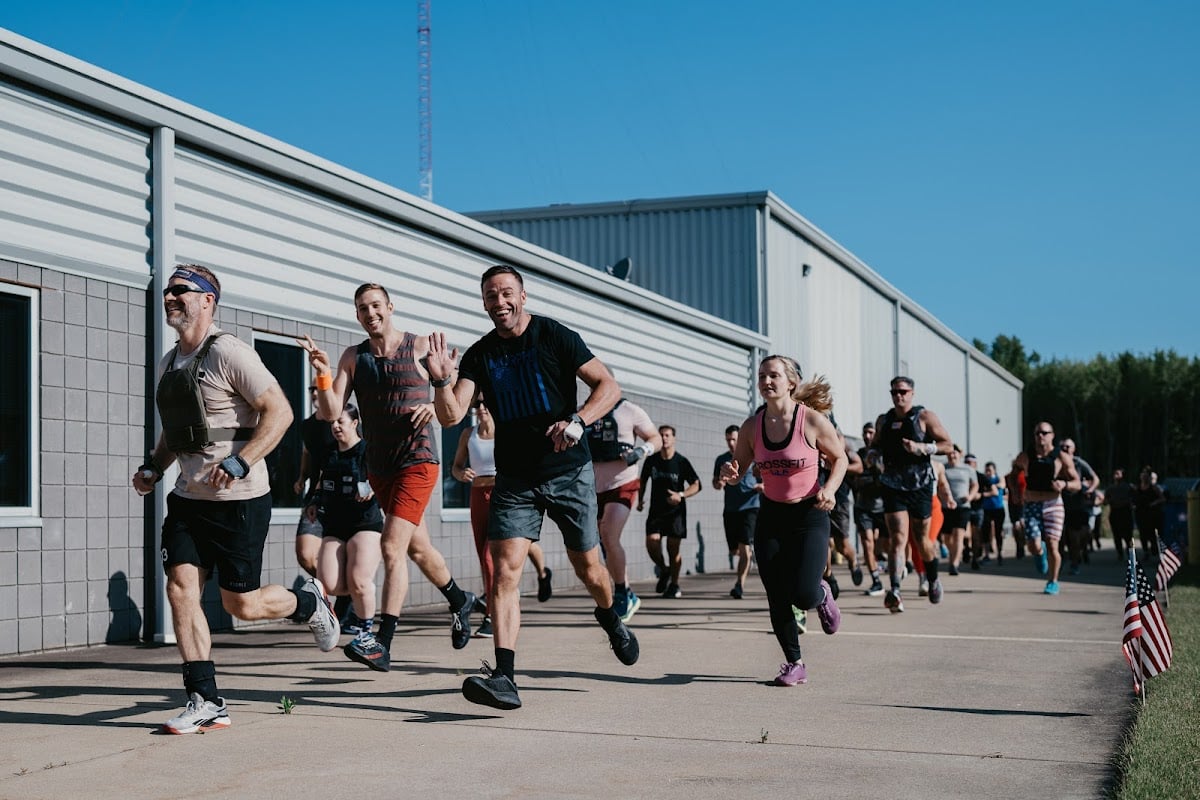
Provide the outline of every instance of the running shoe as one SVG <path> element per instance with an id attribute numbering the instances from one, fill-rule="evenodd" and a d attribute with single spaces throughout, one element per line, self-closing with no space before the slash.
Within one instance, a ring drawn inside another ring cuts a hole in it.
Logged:
<path id="1" fill-rule="evenodd" d="M 491 616 L 484 616 L 483 620 L 475 632 L 475 637 L 480 638 L 487 638 L 489 639 L 494 637 Z"/>
<path id="2" fill-rule="evenodd" d="M 628 609 L 629 602 L 626 587 L 614 587 L 613 600 L 613 611 L 620 618 L 624 619 Z"/>
<path id="3" fill-rule="evenodd" d="M 309 578 L 301 587 L 300 591 L 307 591 L 316 598 L 316 608 L 307 621 L 309 627 L 321 651 L 328 652 L 336 648 L 340 635 L 340 626 L 321 582 L 315 578 Z"/>
<path id="4" fill-rule="evenodd" d="M 656 565 L 655 570 L 658 577 L 655 590 L 656 594 L 663 595 L 668 587 L 670 576 L 669 572 L 660 572 L 660 568 Z"/>
<path id="5" fill-rule="evenodd" d="M 971 562 L 970 566 L 972 570 L 977 571 L 981 569 L 981 563 L 979 559 L 973 558 Z"/>
<path id="6" fill-rule="evenodd" d="M 851 571 L 852 582 L 856 587 L 862 585 L 864 578 L 864 572 L 860 566 L 856 565 Z"/>
<path id="7" fill-rule="evenodd" d="M 627 589 L 627 601 L 626 612 L 622 615 L 620 615 L 623 622 L 628 622 L 640 608 L 641 604 L 641 600 L 631 588 Z"/>
<path id="8" fill-rule="evenodd" d="M 889 589 L 885 596 L 884 605 L 891 613 L 902 613 L 904 608 L 899 589 Z"/>
<path id="9" fill-rule="evenodd" d="M 348 659 L 363 664 L 373 670 L 383 672 L 390 671 L 390 656 L 388 651 L 378 642 L 373 634 L 368 632 L 357 636 L 343 648 L 343 652 Z"/>
<path id="10" fill-rule="evenodd" d="M 678 599 L 682 597 L 682 593 L 678 584 L 674 583 L 670 583 L 667 587 L 666 591 L 663 593 L 663 597 L 670 599 Z"/>
<path id="11" fill-rule="evenodd" d="M 730 591 L 729 595 L 735 599 L 739 599 L 739 600 L 743 598 L 743 588 L 741 583 L 736 583 Z"/>
<path id="12" fill-rule="evenodd" d="M 486 615 L 488 614 L 487 599 L 486 595 L 480 595 L 476 597 L 474 605 L 474 612 L 479 614 Z"/>
<path id="13" fill-rule="evenodd" d="M 623 622 L 618 622 L 617 626 L 608 634 L 611 646 L 619 661 L 628 666 L 636 663 L 640 654 L 640 648 L 636 637 Z M 593 612 L 599 622 L 601 611 L 598 608 Z"/>
<path id="14" fill-rule="evenodd" d="M 947 546 L 943 543 L 939 543 L 939 553 L 941 558 L 949 558 L 949 552 Z"/>
<path id="15" fill-rule="evenodd" d="M 959 571 L 956 565 L 951 564 L 948 569 L 948 574 L 951 576 L 959 576 Z"/>
<path id="16" fill-rule="evenodd" d="M 350 611 L 345 619 L 341 621 L 340 625 L 341 633 L 353 636 L 357 636 L 364 631 L 363 621 L 355 615 L 353 611 Z"/>
<path id="17" fill-rule="evenodd" d="M 869 596 L 880 596 L 885 592 L 879 576 L 873 576 L 871 587 L 865 592 Z"/>
<path id="18" fill-rule="evenodd" d="M 930 587 L 927 578 L 922 576 L 919 583 L 919 589 L 918 593 L 920 597 L 928 596 Z"/>
<path id="19" fill-rule="evenodd" d="M 462 691 L 465 698 L 470 702 L 503 710 L 519 709 L 522 705 L 514 682 L 505 675 L 493 669 L 487 661 L 482 661 L 483 676 L 470 676 L 463 682 Z"/>
<path id="20" fill-rule="evenodd" d="M 551 598 L 553 591 L 551 582 L 553 573 L 549 567 L 545 567 L 543 576 L 538 576 L 538 587 L 537 598 L 539 602 L 546 602 Z"/>
<path id="21" fill-rule="evenodd" d="M 1048 573 L 1048 557 L 1044 545 L 1042 552 L 1036 555 L 1037 571 L 1039 575 L 1044 575 Z"/>
<path id="22" fill-rule="evenodd" d="M 177 734 L 200 733 L 227 728 L 231 722 L 224 699 L 219 697 L 216 702 L 205 700 L 199 693 L 191 693 L 184 710 L 178 715 L 167 721 L 163 727 L 166 733 Z"/>
<path id="23" fill-rule="evenodd" d="M 827 634 L 835 634 L 840 627 L 841 613 L 828 582 L 822 580 L 822 586 L 825 593 L 823 598 L 817 607 L 817 611 L 823 631 Z"/>
<path id="24" fill-rule="evenodd" d="M 773 681 L 774 685 L 781 686 L 793 686 L 807 683 L 807 678 L 805 665 L 801 663 L 785 663 L 780 666 L 779 672 Z"/>
<path id="25" fill-rule="evenodd" d="M 1059 583 L 1056 581 L 1048 581 L 1044 589 L 1044 593 L 1048 595 L 1055 595 L 1059 594 Z"/>
<path id="26" fill-rule="evenodd" d="M 943 588 L 940 578 L 930 584 L 928 593 L 929 601 L 933 604 L 938 604 L 941 602 L 943 595 Z"/>
<path id="27" fill-rule="evenodd" d="M 792 606 L 793 613 L 797 624 L 799 635 L 803 635 L 806 631 L 807 616 L 806 611 L 795 606 Z"/>
<path id="28" fill-rule="evenodd" d="M 451 627 L 452 645 L 454 649 L 463 649 L 468 643 L 471 637 L 470 617 L 476 601 L 476 595 L 470 592 L 465 592 L 465 602 L 457 611 L 451 608 Z"/>
<path id="29" fill-rule="evenodd" d="M 1071 564 L 1069 568 L 1069 574 L 1072 576 L 1076 576 L 1080 574 L 1081 568 L 1079 564 Z"/>
<path id="30" fill-rule="evenodd" d="M 831 573 L 825 580 L 829 585 L 832 592 L 832 596 L 835 601 L 840 595 L 840 587 L 835 577 Z"/>

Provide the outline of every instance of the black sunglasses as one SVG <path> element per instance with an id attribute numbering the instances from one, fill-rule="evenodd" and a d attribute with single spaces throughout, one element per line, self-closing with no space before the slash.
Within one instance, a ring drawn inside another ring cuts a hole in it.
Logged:
<path id="1" fill-rule="evenodd" d="M 1037 430 L 1034 432 L 1038 435 L 1053 435 L 1054 432 L 1051 430 Z"/>
<path id="2" fill-rule="evenodd" d="M 905 395 L 911 392 L 911 389 L 893 389 L 889 391 L 891 395 Z"/>
<path id="3" fill-rule="evenodd" d="M 187 293 L 208 293 L 204 290 L 183 284 L 177 284 L 164 288 L 163 293 L 164 298 L 171 297 L 178 298 Z"/>

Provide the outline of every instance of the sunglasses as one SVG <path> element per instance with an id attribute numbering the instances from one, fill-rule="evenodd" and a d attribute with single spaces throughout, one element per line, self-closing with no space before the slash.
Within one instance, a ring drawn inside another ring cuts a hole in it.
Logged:
<path id="1" fill-rule="evenodd" d="M 164 299 L 168 297 L 178 298 L 188 293 L 207 293 L 205 290 L 183 284 L 177 284 L 164 288 L 163 293 Z"/>
<path id="2" fill-rule="evenodd" d="M 1053 435 L 1054 432 L 1051 430 L 1036 430 L 1034 434 L 1041 435 Z"/>
<path id="3" fill-rule="evenodd" d="M 890 389 L 890 394 L 894 396 L 902 396 L 908 394 L 913 390 L 910 389 Z"/>

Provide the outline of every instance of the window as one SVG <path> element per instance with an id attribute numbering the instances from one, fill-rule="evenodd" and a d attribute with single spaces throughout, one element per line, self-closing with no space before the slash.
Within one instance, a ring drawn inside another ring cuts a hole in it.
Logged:
<path id="1" fill-rule="evenodd" d="M 452 474 L 452 466 L 462 431 L 470 429 L 470 414 L 456 425 L 442 428 L 441 443 L 442 478 L 442 509 L 469 509 L 470 485 L 457 480 Z"/>
<path id="2" fill-rule="evenodd" d="M 35 290 L 15 285 L 3 285 L 0 289 L 0 338 L 5 344 L 5 356 L 0 361 L 0 517 L 31 517 L 36 515 L 38 503 L 37 466 L 39 445 L 40 419 L 38 400 L 40 343 L 37 331 L 38 314 L 38 296 Z"/>
<path id="3" fill-rule="evenodd" d="M 299 508 L 302 500 L 294 491 L 294 483 L 299 475 L 302 449 L 301 424 L 310 413 L 307 388 L 310 367 L 304 350 L 285 337 L 255 331 L 254 347 L 267 368 L 277 379 L 292 408 L 294 420 L 278 446 L 265 460 L 270 478 L 272 504 L 274 508 Z"/>

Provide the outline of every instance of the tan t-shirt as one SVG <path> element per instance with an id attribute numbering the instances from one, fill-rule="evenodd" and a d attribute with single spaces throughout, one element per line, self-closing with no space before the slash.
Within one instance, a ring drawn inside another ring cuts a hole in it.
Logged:
<path id="1" fill-rule="evenodd" d="M 210 428 L 252 428 L 257 426 L 260 415 L 250 403 L 278 382 L 252 347 L 231 334 L 219 337 L 206 356 L 199 378 L 206 409 L 207 423 Z M 240 452 L 246 443 L 224 441 L 211 444 L 201 452 L 176 454 L 180 467 L 180 474 L 174 489 L 175 494 L 191 499 L 210 500 L 239 500 L 256 498 L 270 492 L 269 477 L 265 461 L 253 464 L 247 477 L 233 482 L 227 489 L 218 490 L 206 482 L 206 478 L 212 467 L 230 455 Z M 200 348 L 190 353 L 177 355 L 174 364 L 175 369 L 187 367 Z M 171 352 L 160 361 L 158 372 L 160 380 L 170 363 Z M 214 325 L 208 330 L 208 336 L 218 333 L 219 329 Z"/>

